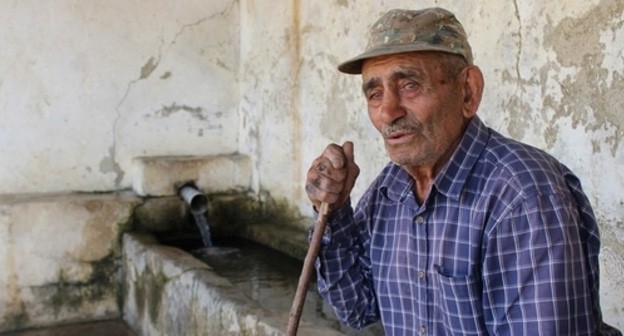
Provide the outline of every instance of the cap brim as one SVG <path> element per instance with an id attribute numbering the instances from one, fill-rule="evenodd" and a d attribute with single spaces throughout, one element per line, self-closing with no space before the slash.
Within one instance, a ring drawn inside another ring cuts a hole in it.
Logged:
<path id="1" fill-rule="evenodd" d="M 376 57 L 410 52 L 425 51 L 436 51 L 454 54 L 462 56 L 464 55 L 454 50 L 450 50 L 444 47 L 437 48 L 427 43 L 421 44 L 409 44 L 385 46 L 369 50 L 338 65 L 338 70 L 343 73 L 356 75 L 361 73 L 364 60 Z"/>

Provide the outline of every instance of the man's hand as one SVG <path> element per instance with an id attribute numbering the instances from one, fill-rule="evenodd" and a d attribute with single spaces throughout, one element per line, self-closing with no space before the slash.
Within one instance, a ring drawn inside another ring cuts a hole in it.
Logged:
<path id="1" fill-rule="evenodd" d="M 329 203 L 331 209 L 337 209 L 343 206 L 348 199 L 360 171 L 359 167 L 354 163 L 353 146 L 353 142 L 346 141 L 342 147 L 336 144 L 332 144 L 328 145 L 321 155 L 314 160 L 307 174 L 306 185 L 305 189 L 310 200 L 318 211 L 320 208 L 321 203 Z"/>

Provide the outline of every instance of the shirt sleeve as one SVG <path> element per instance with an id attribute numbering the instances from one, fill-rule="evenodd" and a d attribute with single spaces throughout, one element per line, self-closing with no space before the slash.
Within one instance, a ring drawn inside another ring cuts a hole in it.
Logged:
<path id="1" fill-rule="evenodd" d="M 345 206 L 333 212 L 328 219 L 328 229 L 323 240 L 324 242 L 316 262 L 318 288 L 320 295 L 330 303 L 339 319 L 345 324 L 355 329 L 359 329 L 378 320 L 378 309 L 371 276 L 370 263 L 367 246 L 365 218 L 356 221 L 349 201 Z"/>
<path id="2" fill-rule="evenodd" d="M 523 199 L 514 206 L 510 206 L 494 227 L 486 233 L 486 243 L 483 262 L 484 300 L 485 311 L 493 325 L 488 326 L 491 334 L 504 335 L 591 335 L 596 334 L 600 323 L 594 312 L 597 286 L 593 282 L 597 277 L 597 258 L 588 255 L 587 250 L 599 250 L 599 239 L 587 239 L 598 234 L 595 223 L 584 223 L 575 202 L 566 195 L 536 195 Z"/>

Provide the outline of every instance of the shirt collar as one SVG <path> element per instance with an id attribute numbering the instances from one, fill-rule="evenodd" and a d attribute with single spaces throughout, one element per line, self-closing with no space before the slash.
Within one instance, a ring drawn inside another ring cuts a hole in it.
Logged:
<path id="1" fill-rule="evenodd" d="M 414 182 L 411 176 L 400 166 L 392 162 L 391 162 L 384 168 L 383 177 L 379 189 L 385 197 L 395 202 L 401 202 L 409 195 L 413 188 Z"/>
<path id="2" fill-rule="evenodd" d="M 451 198 L 459 198 L 462 190 L 467 180 L 469 172 L 471 171 L 484 148 L 489 137 L 489 131 L 486 125 L 481 121 L 479 117 L 475 116 L 470 121 L 459 144 L 451 158 L 445 166 L 438 174 L 434 180 L 433 184 L 437 191 Z M 389 199 L 398 202 L 402 202 L 412 192 L 414 183 L 413 179 L 402 167 L 391 162 L 385 167 L 379 189 L 384 196 Z"/>
<path id="3" fill-rule="evenodd" d="M 451 158 L 445 166 L 438 174 L 434 180 L 434 185 L 440 193 L 452 198 L 459 198 L 462 191 L 470 173 L 484 149 L 489 138 L 489 130 L 479 117 L 475 116 L 470 121 L 459 144 Z"/>

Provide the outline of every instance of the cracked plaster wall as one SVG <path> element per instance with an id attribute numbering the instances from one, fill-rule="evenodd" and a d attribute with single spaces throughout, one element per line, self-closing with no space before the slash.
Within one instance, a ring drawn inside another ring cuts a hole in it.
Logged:
<path id="1" fill-rule="evenodd" d="M 84 191 L 113 191 L 130 187 L 130 160 L 137 155 L 204 155 L 240 152 L 253 158 L 253 187 L 294 203 L 304 215 L 312 215 L 302 188 L 307 167 L 328 142 L 355 141 L 355 157 L 363 170 L 353 196 L 357 198 L 387 160 L 380 139 L 368 121 L 357 77 L 338 74 L 334 66 L 361 51 L 366 39 L 363 33 L 382 12 L 395 7 L 414 7 L 414 2 L 403 0 L 347 0 L 313 1 L 292 0 L 186 1 L 49 1 L 0 1 L 0 128 L 0 194 Z M 479 114 L 490 126 L 508 135 L 547 150 L 568 165 L 582 180 L 600 223 L 603 237 L 602 270 L 603 310 L 608 321 L 624 329 L 624 298 L 624 153 L 623 139 L 624 38 L 622 0 L 563 1 L 496 0 L 424 0 L 418 6 L 442 6 L 454 11 L 465 25 L 475 53 L 475 63 L 483 69 L 487 89 Z"/>
<path id="2" fill-rule="evenodd" d="M 0 40 L 3 46 L 0 51 L 0 157 L 3 163 L 0 167 L 0 194 L 81 191 L 111 191 L 130 188 L 131 159 L 136 156 L 177 155 L 203 155 L 229 153 L 237 151 L 238 99 L 238 3 L 234 1 L 153 1 L 148 4 L 142 1 L 28 1 L 4 1 L 0 3 Z"/>

